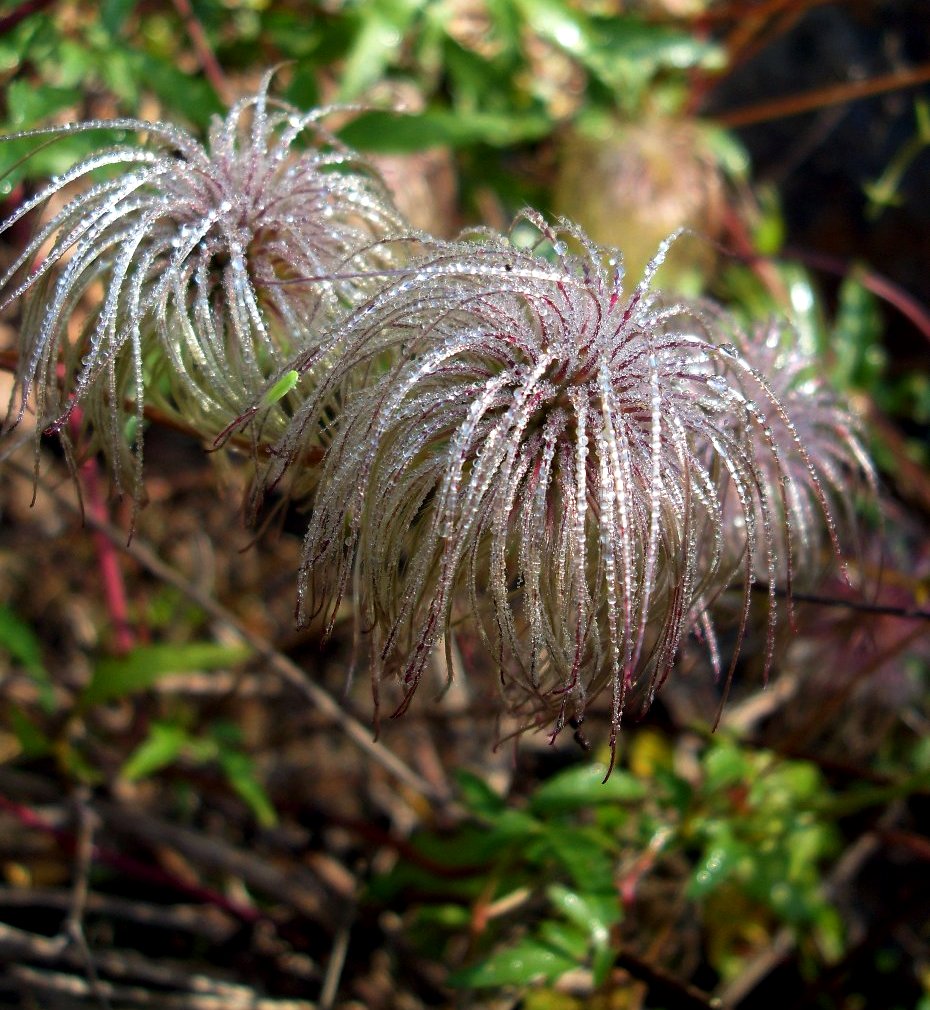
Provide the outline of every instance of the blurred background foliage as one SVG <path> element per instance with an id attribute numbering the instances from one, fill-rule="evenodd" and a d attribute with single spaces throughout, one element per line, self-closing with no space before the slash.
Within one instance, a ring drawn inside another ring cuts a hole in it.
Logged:
<path id="1" fill-rule="evenodd" d="M 180 121 L 202 135 L 211 118 L 279 63 L 278 93 L 299 106 L 352 102 L 359 110 L 332 116 L 345 138 L 372 156 L 415 225 L 442 236 L 478 221 L 503 230 L 524 204 L 577 219 L 598 241 L 619 246 L 634 281 L 666 234 L 683 227 L 661 283 L 723 299 L 745 319 L 789 314 L 838 387 L 864 414 L 886 492 L 883 523 L 870 516 L 857 569 L 881 615 L 799 602 L 794 639 L 782 648 L 776 687 L 758 695 L 750 649 L 722 733 L 706 734 L 719 695 L 693 657 L 640 724 L 630 724 L 612 777 L 571 742 L 527 741 L 512 761 L 491 750 L 495 729 L 476 697 L 462 724 L 426 708 L 386 733 L 389 745 L 409 750 L 425 725 L 442 760 L 471 767 L 456 776 L 457 814 L 440 813 L 409 797 L 385 800 L 318 726 L 321 751 L 306 751 L 307 719 L 238 693 L 254 652 L 223 638 L 199 608 L 163 585 L 132 584 L 135 646 L 117 649 L 91 575 L 92 552 L 8 487 L 3 503 L 0 627 L 0 783 L 11 823 L 30 826 L 21 809 L 41 795 L 5 770 L 43 776 L 60 790 L 123 798 L 289 866 L 303 858 L 301 843 L 354 873 L 347 967 L 330 993 L 324 968 L 300 975 L 251 948 L 238 977 L 258 990 L 317 998 L 322 1006 L 522 1006 L 530 1010 L 645 1007 L 930 1008 L 930 803 L 928 627 L 900 616 L 930 599 L 930 271 L 929 103 L 930 31 L 924 0 L 335 0 L 323 3 L 223 0 L 0 3 L 1 133 L 90 118 L 129 116 Z M 274 579 L 296 563 L 292 544 L 240 577 L 227 572 L 244 561 L 221 540 L 235 505 L 214 529 L 215 586 L 338 693 L 350 646 L 288 639 L 288 589 Z M 0 143 L 0 193 L 7 211 L 120 130 L 45 141 L 22 139 Z M 184 468 L 198 469 L 189 448 L 154 473 L 149 537 L 183 540 L 213 492 L 192 501 Z M 326 964 L 334 921 L 306 925 L 278 899 L 265 913 L 294 950 Z M 16 849 L 4 852 L 5 891 L 68 878 L 70 849 L 62 845 L 57 872 Z M 93 868 L 94 888 L 151 897 L 138 882 L 101 863 Z M 226 694 L 197 695 L 184 676 L 232 674 Z M 238 956 L 194 946 L 173 953 L 233 970 Z M 57 594 L 35 592 L 29 575 L 61 565 Z M 818 590 L 833 602 L 857 597 L 839 577 Z M 339 785 L 328 792 L 306 772 L 319 760 Z M 60 618 L 61 595 L 78 598 L 81 617 Z M 323 825 L 305 833 L 309 809 Z"/>

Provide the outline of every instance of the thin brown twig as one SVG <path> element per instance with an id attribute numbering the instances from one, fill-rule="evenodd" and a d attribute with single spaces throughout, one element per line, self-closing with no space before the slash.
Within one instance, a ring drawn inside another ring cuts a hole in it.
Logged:
<path id="1" fill-rule="evenodd" d="M 846 609 L 878 616 L 889 616 L 907 620 L 930 621 L 930 610 L 914 607 L 888 604 L 872 603 L 862 600 L 826 596 L 792 589 L 790 595 L 792 602 L 802 602 L 824 607 Z M 752 591 L 767 595 L 772 591 L 766 583 L 753 583 Z M 775 595 L 783 598 L 788 596 L 788 591 L 777 587 L 774 591 Z"/>
<path id="2" fill-rule="evenodd" d="M 190 933 L 215 945 L 220 945 L 228 941 L 238 927 L 235 921 L 222 909 L 211 906 L 210 914 L 206 914 L 203 904 L 157 904 L 89 891 L 86 901 L 86 914 L 106 916 L 110 920 L 124 921 L 167 930 L 173 933 Z M 0 908 L 58 909 L 66 911 L 70 908 L 73 898 L 72 892 L 63 888 L 29 888 L 0 886 Z"/>
<path id="3" fill-rule="evenodd" d="M 219 98 L 226 106 L 231 105 L 234 97 L 227 78 L 214 53 L 201 23 L 197 17 L 189 0 L 173 0 L 174 6 L 182 20 L 204 74 Z"/>
<path id="4" fill-rule="evenodd" d="M 399 782 L 437 804 L 448 805 L 452 797 L 441 792 L 382 744 L 373 739 L 371 731 L 351 715 L 323 688 L 306 677 L 304 671 L 275 648 L 271 642 L 247 628 L 237 616 L 217 601 L 212 595 L 190 582 L 184 575 L 161 560 L 155 552 L 138 537 L 127 543 L 125 533 L 109 522 L 89 514 L 84 517 L 87 525 L 105 535 L 120 549 L 127 553 L 159 580 L 177 589 L 214 619 L 232 632 L 268 663 L 275 673 L 306 698 L 312 705 L 325 714 L 363 751 Z M 46 492 L 71 513 L 79 514 L 78 508 L 56 489 L 45 487 Z M 8 465 L 21 474 L 31 476 L 31 470 L 11 460 Z"/>
<path id="5" fill-rule="evenodd" d="M 110 1010 L 110 1003 L 106 993 L 102 991 L 96 961 L 88 943 L 84 929 L 84 919 L 89 889 L 89 878 L 94 852 L 94 835 L 98 819 L 89 806 L 89 790 L 84 786 L 78 786 L 72 798 L 77 824 L 74 858 L 74 879 L 72 887 L 72 900 L 64 925 L 64 933 L 77 950 L 86 973 L 92 996 L 103 1010 Z"/>
<path id="6" fill-rule="evenodd" d="M 750 18 L 767 17 L 783 13 L 785 7 L 793 3 L 803 11 L 819 5 L 836 2 L 836 0 L 760 0 L 734 0 L 734 2 L 716 5 L 693 16 L 693 20 L 703 24 L 718 23 L 728 21 L 742 21 Z"/>
<path id="7" fill-rule="evenodd" d="M 92 535 L 108 617 L 113 629 L 113 650 L 119 655 L 126 655 L 136 645 L 136 636 L 130 620 L 127 596 L 119 554 L 113 544 L 98 531 Z M 102 520 L 108 519 L 108 507 L 101 488 L 100 467 L 96 457 L 92 455 L 84 459 L 79 468 L 78 477 L 81 487 L 81 498 L 85 501 L 88 512 Z M 80 435 L 82 408 L 76 406 L 69 420 L 71 435 L 76 442 Z"/>
<path id="8" fill-rule="evenodd" d="M 851 273 L 870 292 L 894 307 L 914 325 L 926 338 L 930 341 L 930 313 L 918 300 L 902 287 L 880 273 L 868 267 L 817 251 L 802 250 L 795 247 L 785 247 L 782 251 L 782 257 L 798 261 L 811 268 L 844 278 Z"/>
<path id="9" fill-rule="evenodd" d="M 771 100 L 716 115 L 715 121 L 730 128 L 743 127 L 788 117 L 893 91 L 901 90 L 930 82 L 930 64 L 908 70 L 895 72 L 860 81 L 845 82 Z"/>
<path id="10" fill-rule="evenodd" d="M 651 994 L 663 1003 L 668 1002 L 678 1010 L 723 1010 L 726 1005 L 723 1000 L 679 979 L 660 967 L 626 950 L 622 950 L 617 954 L 615 965 L 638 981 L 645 983 Z"/>
<path id="11" fill-rule="evenodd" d="M 316 1004 L 302 999 L 278 999 L 260 996 L 253 989 L 241 996 L 233 997 L 228 993 L 158 992 L 136 986 L 103 982 L 100 987 L 114 1003 L 122 1006 L 151 1007 L 161 1010 L 316 1010 Z M 16 965 L 9 971 L 26 988 L 86 999 L 93 994 L 85 981 L 73 975 Z"/>
<path id="12" fill-rule="evenodd" d="M 249 887 L 294 909 L 311 920 L 325 922 L 330 919 L 335 904 L 333 896 L 316 875 L 304 871 L 285 873 L 258 856 L 224 841 L 115 803 L 96 801 L 94 808 L 108 828 L 137 839 L 149 846 L 164 846 L 175 850 L 201 868 L 239 878 Z"/>
<path id="13" fill-rule="evenodd" d="M 233 916 L 240 922 L 258 922 L 263 914 L 251 907 L 235 901 L 208 887 L 192 884 L 149 864 L 143 863 L 106 847 L 94 846 L 93 857 L 95 862 L 109 866 L 136 880 L 142 880 L 163 888 L 168 887 L 196 898 Z M 74 851 L 76 842 L 73 834 L 56 826 L 28 806 L 14 801 L 0 793 L 0 809 L 12 815 L 22 824 L 29 828 L 51 836 L 67 851 Z M 36 784 L 33 776 L 0 767 L 0 788 L 27 784 L 31 788 Z M 37 788 L 41 794 L 46 783 L 42 782 Z M 50 797 L 42 796 L 45 801 Z"/>
<path id="14" fill-rule="evenodd" d="M 11 31 L 22 21 L 52 5 L 55 0 L 27 0 L 0 18 L 0 37 Z"/>
<path id="15" fill-rule="evenodd" d="M 209 992 L 225 996 L 233 1002 L 246 1000 L 255 994 L 249 987 L 223 979 L 214 979 L 199 972 L 189 972 L 176 965 L 169 965 L 160 960 L 153 960 L 132 950 L 121 949 L 101 952 L 96 956 L 100 969 L 112 978 L 185 991 Z M 9 960 L 20 959 L 75 968 L 82 967 L 81 959 L 77 952 L 68 947 L 65 937 L 48 937 L 33 933 L 0 921 L 0 955 Z"/>
<path id="16" fill-rule="evenodd" d="M 351 918 L 347 916 L 338 929 L 332 947 L 319 997 L 319 1010 L 333 1010 L 337 996 L 347 954 L 351 932 Z"/>

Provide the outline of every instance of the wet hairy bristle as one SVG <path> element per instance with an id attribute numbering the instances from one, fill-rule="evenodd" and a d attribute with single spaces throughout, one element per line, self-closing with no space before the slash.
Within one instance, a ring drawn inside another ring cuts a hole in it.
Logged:
<path id="1" fill-rule="evenodd" d="M 206 144 L 171 124 L 133 120 L 94 121 L 31 131 L 20 136 L 41 138 L 107 129 L 120 129 L 141 142 L 106 148 L 48 183 L 2 224 L 3 232 L 28 215 L 40 218 L 33 237 L 0 280 L 0 309 L 23 297 L 20 361 L 8 422 L 15 423 L 31 398 L 40 421 L 70 439 L 65 422 L 80 405 L 85 439 L 108 455 L 119 487 L 127 477 L 131 491 L 140 493 L 143 419 L 146 403 L 209 439 L 225 428 L 257 398 L 283 362 L 315 343 L 318 333 L 366 289 L 365 282 L 329 279 L 351 262 L 356 269 L 378 270 L 395 259 L 388 241 L 407 230 L 373 169 L 321 125 L 326 109 L 304 113 L 269 94 L 270 72 L 256 93 L 240 101 L 212 125 Z M 126 415 L 136 417 L 134 442 L 125 442 Z M 44 221 L 40 217 L 50 200 L 68 199 Z"/>
<path id="2" fill-rule="evenodd" d="M 362 625 L 370 630 L 375 681 L 391 670 L 402 677 L 407 705 L 435 649 L 461 625 L 480 638 L 497 665 L 507 701 L 520 712 L 547 713 L 555 733 L 567 719 L 580 720 L 591 697 L 606 688 L 611 692 L 612 740 L 634 689 L 648 699 L 667 676 L 687 634 L 699 629 L 721 674 L 709 607 L 729 585 L 743 586 L 740 639 L 748 621 L 751 585 L 758 577 L 770 584 L 767 664 L 771 662 L 777 609 L 775 586 L 825 541 L 832 553 L 841 551 L 835 514 L 838 487 L 868 467 L 849 418 L 822 387 L 816 400 L 820 415 L 792 421 L 785 403 L 795 392 L 767 379 L 755 361 L 769 331 L 745 335 L 711 303 L 668 300 L 649 288 L 664 249 L 637 286 L 625 291 L 617 258 L 564 221 L 554 228 L 528 211 L 522 223 L 532 223 L 556 253 L 548 259 L 488 235 L 449 245 L 421 260 L 339 324 L 339 355 L 319 397 L 378 360 L 390 362 L 345 402 L 321 473 L 305 547 L 299 615 L 332 614 L 350 585 Z M 278 445 L 276 478 L 299 453 L 311 405 Z M 846 433 L 827 450 L 825 437 L 808 447 L 801 436 L 810 423 L 816 432 Z M 770 330 L 800 355 L 788 327 Z"/>
<path id="3" fill-rule="evenodd" d="M 140 489 L 145 405 L 182 421 L 209 441 L 242 431 L 263 447 L 254 500 L 283 480 L 310 508 L 300 580 L 298 617 L 331 620 L 347 595 L 370 648 L 373 683 L 392 673 L 402 680 L 404 710 L 438 649 L 464 634 L 483 646 L 499 674 L 504 702 L 528 726 L 578 725 L 594 695 L 609 693 L 611 747 L 633 695 L 648 703 L 693 633 L 704 642 L 716 673 L 728 684 L 749 624 L 753 583 L 767 585 L 766 671 L 773 661 L 780 592 L 844 554 L 855 530 L 854 490 L 875 485 L 854 419 L 822 379 L 795 331 L 773 322 L 745 331 L 717 304 L 664 296 L 652 282 L 675 237 L 665 240 L 643 277 L 627 284 L 619 252 L 598 247 L 576 226 L 525 210 L 514 226 L 539 238 L 531 249 L 486 230 L 447 243 L 417 235 L 400 219 L 375 172 L 321 125 L 325 111 L 302 113 L 268 94 L 269 74 L 258 91 L 213 124 L 206 146 L 175 126 L 129 120 L 36 130 L 34 136 L 115 126 L 142 137 L 143 145 L 109 147 L 48 184 L 1 225 L 4 230 L 63 191 L 70 197 L 37 231 L 0 282 L 2 307 L 23 297 L 20 362 L 9 419 L 14 424 L 31 398 L 42 424 L 74 439 L 65 422 L 80 405 L 86 451 L 103 448 L 117 477 Z M 724 662 L 714 633 L 714 605 L 732 588 L 739 601 L 735 645 Z M 127 443 L 126 416 L 138 422 Z"/>

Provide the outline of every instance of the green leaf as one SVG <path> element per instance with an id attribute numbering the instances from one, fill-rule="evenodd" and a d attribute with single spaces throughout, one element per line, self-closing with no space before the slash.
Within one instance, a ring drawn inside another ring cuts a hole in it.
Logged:
<path id="1" fill-rule="evenodd" d="M 606 945 L 609 941 L 611 927 L 621 921 L 622 914 L 617 893 L 603 895 L 579 892 L 558 883 L 549 886 L 546 891 L 548 898 L 566 918 L 585 930 L 591 943 L 598 947 Z"/>
<path id="2" fill-rule="evenodd" d="M 360 20 L 360 28 L 347 56 L 341 77 L 340 101 L 352 100 L 384 76 L 385 71 L 395 60 L 404 42 L 409 29 L 422 4 L 422 0 L 370 0 Z"/>
<path id="3" fill-rule="evenodd" d="M 586 960 L 590 946 L 590 939 L 587 930 L 575 923 L 552 920 L 546 920 L 539 927 L 538 936 L 539 940 L 554 950 L 565 953 L 575 961 L 576 965 L 580 965 Z"/>
<path id="4" fill-rule="evenodd" d="M 548 827 L 545 838 L 551 853 L 578 888 L 585 893 L 609 893 L 614 885 L 614 853 L 608 849 L 614 842 L 609 836 L 603 836 L 599 829 L 583 827 L 572 827 L 561 824 L 553 824 Z"/>
<path id="5" fill-rule="evenodd" d="M 747 854 L 745 848 L 731 838 L 726 838 L 708 849 L 693 871 L 687 890 L 688 897 L 699 899 L 706 896 L 715 890 L 733 874 L 738 864 Z"/>
<path id="6" fill-rule="evenodd" d="M 297 385 L 300 376 L 297 370 L 292 369 L 286 373 L 272 385 L 262 397 L 263 404 L 268 405 L 272 405 L 280 400 Z"/>
<path id="7" fill-rule="evenodd" d="M 527 25 L 534 34 L 560 48 L 571 55 L 584 61 L 592 59 L 595 47 L 589 21 L 583 14 L 558 0 L 517 0 L 517 4 Z"/>
<path id="8" fill-rule="evenodd" d="M 456 780 L 464 801 L 471 812 L 477 815 L 492 819 L 507 809 L 506 802 L 481 778 L 467 771 L 459 770 L 455 775 Z"/>
<path id="9" fill-rule="evenodd" d="M 43 731 L 38 728 L 24 713 L 16 708 L 12 708 L 9 713 L 10 726 L 16 737 L 23 755 L 29 759 L 45 756 L 52 751 L 52 743 Z"/>
<path id="10" fill-rule="evenodd" d="M 136 781 L 146 778 L 176 760 L 190 740 L 188 732 L 180 726 L 170 723 L 156 722 L 151 725 L 148 737 L 127 759 L 120 770 L 120 776 L 127 781 Z"/>
<path id="11" fill-rule="evenodd" d="M 704 760 L 705 779 L 703 784 L 705 792 L 715 793 L 730 786 L 746 782 L 750 769 L 750 764 L 745 752 L 736 745 L 727 741 L 720 741 L 706 753 Z"/>
<path id="12" fill-rule="evenodd" d="M 340 136 L 347 144 L 358 149 L 382 153 L 402 153 L 440 146 L 459 148 L 481 143 L 493 146 L 507 147 L 545 136 L 551 130 L 551 122 L 547 115 L 539 113 L 464 112 L 435 108 L 415 115 L 410 115 L 379 110 L 362 114 L 340 131 Z"/>
<path id="13" fill-rule="evenodd" d="M 195 126 L 206 127 L 212 115 L 223 114 L 223 105 L 207 81 L 184 73 L 172 61 L 142 52 L 126 50 L 135 78 L 144 82 L 160 99 Z"/>
<path id="14" fill-rule="evenodd" d="M 55 707 L 54 693 L 51 679 L 43 663 L 40 642 L 30 626 L 21 619 L 8 607 L 0 605 L 0 648 L 6 651 L 12 659 L 20 662 L 40 690 L 40 702 L 45 712 L 52 712 Z"/>
<path id="15" fill-rule="evenodd" d="M 96 664 L 91 680 L 81 698 L 83 706 L 98 704 L 148 689 L 161 678 L 169 674 L 216 669 L 237 665 L 248 660 L 252 655 L 252 650 L 246 645 L 231 646 L 210 642 L 197 642 L 182 644 L 162 644 L 137 648 L 124 657 L 103 658 Z"/>
<path id="16" fill-rule="evenodd" d="M 615 768 L 605 782 L 606 766 L 599 764 L 584 764 L 575 766 L 559 773 L 543 784 L 534 794 L 530 802 L 530 809 L 537 814 L 545 814 L 576 809 L 587 806 L 610 803 L 627 803 L 639 801 L 646 796 L 646 787 L 643 782 L 624 771 Z"/>
<path id="17" fill-rule="evenodd" d="M 48 118 L 55 113 L 74 105 L 81 99 L 81 92 L 75 88 L 61 88 L 48 85 L 38 85 L 26 80 L 14 80 L 6 88 L 6 99 L 10 125 L 11 129 L 25 129 Z"/>
<path id="18" fill-rule="evenodd" d="M 838 389 L 847 393 L 851 387 L 874 392 L 880 387 L 886 364 L 885 354 L 881 345 L 882 317 L 876 297 L 864 285 L 852 271 L 844 280 L 840 288 L 837 309 L 830 348 L 833 359 L 832 378 Z"/>
<path id="19" fill-rule="evenodd" d="M 248 756 L 238 751 L 222 750 L 218 756 L 219 763 L 231 785 L 243 801 L 249 806 L 260 825 L 266 828 L 273 827 L 277 822 L 277 814 L 268 795 L 256 774 L 254 763 Z"/>
<path id="20" fill-rule="evenodd" d="M 40 642 L 30 626 L 22 620 L 8 607 L 0 604 L 0 646 L 7 651 L 12 659 L 19 661 L 34 678 L 48 681 L 48 675 L 43 665 Z"/>
<path id="21" fill-rule="evenodd" d="M 100 7 L 100 21 L 111 36 L 117 36 L 136 5 L 137 0 L 103 0 Z"/>
<path id="22" fill-rule="evenodd" d="M 512 947 L 499 951 L 477 965 L 452 973 L 447 983 L 456 988 L 472 988 L 495 987 L 505 985 L 525 985 L 538 980 L 553 981 L 577 966 L 576 959 L 534 938 L 527 937 Z"/>

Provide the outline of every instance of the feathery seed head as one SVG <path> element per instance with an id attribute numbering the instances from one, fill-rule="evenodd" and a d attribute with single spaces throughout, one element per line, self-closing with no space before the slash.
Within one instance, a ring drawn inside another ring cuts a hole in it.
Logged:
<path id="1" fill-rule="evenodd" d="M 589 697 L 608 686 L 612 693 L 612 741 L 633 688 L 650 696 L 669 672 L 684 636 L 697 623 L 709 630 L 708 605 L 735 578 L 743 583 L 746 613 L 753 570 L 747 560 L 761 554 L 774 566 L 784 514 L 774 505 L 762 465 L 781 473 L 779 444 L 767 431 L 766 408 L 782 414 L 772 390 L 731 343 L 720 340 L 720 315 L 701 303 L 670 302 L 649 288 L 670 239 L 634 290 L 625 291 L 619 258 L 564 221 L 553 227 L 529 211 L 521 221 L 533 225 L 553 249 L 549 259 L 490 235 L 449 245 L 421 261 L 341 324 L 339 362 L 329 377 L 330 388 L 377 361 L 390 361 L 385 372 L 347 399 L 324 464 L 305 543 L 300 614 L 304 619 L 337 603 L 351 581 L 363 626 L 370 629 L 376 686 L 383 670 L 401 673 L 407 704 L 434 649 L 461 617 L 469 617 L 499 667 L 505 698 L 535 721 L 581 719 Z M 735 563 L 728 549 L 732 498 L 744 549 Z M 280 447 L 284 460 L 295 452 L 299 431 Z"/>
<path id="2" fill-rule="evenodd" d="M 860 422 L 824 377 L 822 365 L 813 353 L 804 348 L 798 331 L 784 322 L 772 320 L 737 338 L 743 360 L 767 385 L 771 395 L 759 400 L 766 421 L 752 433 L 757 442 L 755 457 L 768 497 L 778 511 L 774 529 L 778 579 L 782 584 L 819 575 L 839 554 L 848 552 L 848 542 L 855 539 L 857 501 L 861 496 L 873 500 L 877 497 L 877 478 L 861 439 Z M 754 575 L 763 580 L 769 577 L 767 561 L 758 555 L 753 560 Z M 768 452 L 759 442 L 765 432 L 778 452 Z M 739 528 L 740 516 L 733 514 L 733 525 Z"/>
<path id="3" fill-rule="evenodd" d="M 177 126 L 133 120 L 97 121 L 31 131 L 26 136 L 56 136 L 108 127 L 140 135 L 141 147 L 122 145 L 100 151 L 51 182 L 0 225 L 0 232 L 65 191 L 71 198 L 43 224 L 0 282 L 3 306 L 24 295 L 21 360 L 9 418 L 14 424 L 33 394 L 40 423 L 60 431 L 74 404 L 84 404 L 95 443 L 109 454 L 117 479 L 129 472 L 137 491 L 141 470 L 141 424 L 132 453 L 122 434 L 128 400 L 141 423 L 144 398 L 207 436 L 223 429 L 250 403 L 284 361 L 314 341 L 322 324 L 355 300 L 364 284 L 332 275 L 380 268 L 393 260 L 387 240 L 406 231 L 374 171 L 321 125 L 325 110 L 304 113 L 268 94 L 270 72 L 256 94 L 237 102 L 224 120 L 214 120 L 206 147 Z M 14 280 L 24 267 L 31 272 L 19 284 Z"/>

